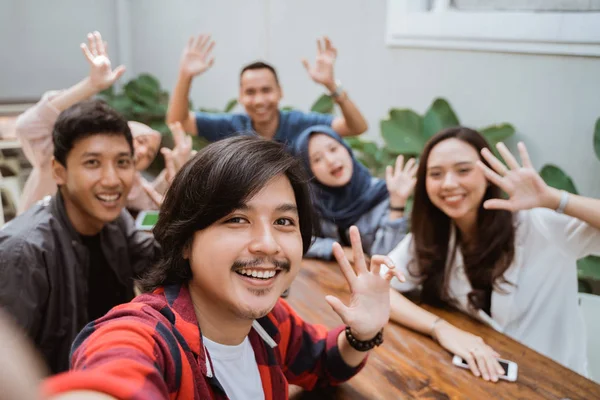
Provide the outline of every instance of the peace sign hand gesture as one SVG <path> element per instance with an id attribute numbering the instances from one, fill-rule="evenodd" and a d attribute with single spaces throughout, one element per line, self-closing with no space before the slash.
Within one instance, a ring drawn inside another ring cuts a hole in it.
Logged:
<path id="1" fill-rule="evenodd" d="M 557 208 L 552 206 L 553 199 L 552 190 L 543 180 L 533 167 L 525 145 L 520 141 L 518 148 L 523 167 L 521 166 L 503 143 L 498 143 L 497 148 L 500 154 L 507 163 L 508 168 L 501 162 L 487 149 L 481 150 L 481 155 L 489 164 L 493 170 L 480 161 L 476 163 L 482 170 L 488 180 L 499 187 L 508 194 L 509 199 L 491 199 L 484 202 L 484 208 L 489 209 L 501 209 L 511 211 L 517 211 L 540 207 Z"/>
<path id="2" fill-rule="evenodd" d="M 405 280 L 403 274 L 397 270 L 389 257 L 380 255 L 372 256 L 369 268 L 365 260 L 359 232 L 356 227 L 352 226 L 349 233 L 354 255 L 354 268 L 348 261 L 341 246 L 335 242 L 333 246 L 333 253 L 349 285 L 351 293 L 350 305 L 344 305 L 341 300 L 334 296 L 326 296 L 326 300 L 332 308 L 350 328 L 354 337 L 359 340 L 365 341 L 373 338 L 388 322 L 390 313 L 389 282 L 395 276 L 401 281 Z M 380 274 L 381 264 L 385 264 L 389 269 L 382 277 Z"/>
<path id="3" fill-rule="evenodd" d="M 82 43 L 80 47 L 90 66 L 89 78 L 92 85 L 96 90 L 101 91 L 106 89 L 113 85 L 125 72 L 125 68 L 122 64 L 112 71 L 111 62 L 107 54 L 107 44 L 103 41 L 100 33 L 97 31 L 87 34 L 88 44 Z"/>

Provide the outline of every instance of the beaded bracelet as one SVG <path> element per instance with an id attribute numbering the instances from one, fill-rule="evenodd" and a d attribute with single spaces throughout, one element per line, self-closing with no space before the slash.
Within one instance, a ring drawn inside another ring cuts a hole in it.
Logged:
<path id="1" fill-rule="evenodd" d="M 352 335 L 350 326 L 346 326 L 345 330 L 345 334 L 346 338 L 351 346 L 358 351 L 365 352 L 370 350 L 377 346 L 381 345 L 383 342 L 383 328 L 379 331 L 375 337 L 370 340 L 366 341 L 361 341 L 357 339 Z"/>

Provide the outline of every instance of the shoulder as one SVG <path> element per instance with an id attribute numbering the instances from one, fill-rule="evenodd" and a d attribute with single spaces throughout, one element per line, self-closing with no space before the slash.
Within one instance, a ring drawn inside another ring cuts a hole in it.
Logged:
<path id="1" fill-rule="evenodd" d="M 545 208 L 533 208 L 535 209 L 523 210 L 516 213 L 514 218 L 517 232 L 517 235 L 521 238 L 525 239 L 531 234 L 547 236 L 551 236 L 555 234 L 563 234 L 565 227 L 570 223 L 579 220 L 564 214 L 560 214 L 552 210 Z"/>
<path id="2" fill-rule="evenodd" d="M 38 202 L 24 213 L 9 222 L 0 231 L 0 253 L 5 257 L 11 255 L 18 255 L 22 250 L 36 251 L 53 250 L 55 237 L 63 231 L 59 223 L 49 210 L 47 206 Z"/>

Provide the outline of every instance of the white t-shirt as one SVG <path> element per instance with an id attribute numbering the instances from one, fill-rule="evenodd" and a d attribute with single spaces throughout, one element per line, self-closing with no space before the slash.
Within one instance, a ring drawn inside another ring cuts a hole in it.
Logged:
<path id="1" fill-rule="evenodd" d="M 223 387 L 228 397 L 232 400 L 242 400 L 251 399 L 264 400 L 264 395 L 262 383 L 254 353 L 248 337 L 239 345 L 232 346 L 220 344 L 203 337 L 203 343 L 210 357 L 214 374 Z"/>

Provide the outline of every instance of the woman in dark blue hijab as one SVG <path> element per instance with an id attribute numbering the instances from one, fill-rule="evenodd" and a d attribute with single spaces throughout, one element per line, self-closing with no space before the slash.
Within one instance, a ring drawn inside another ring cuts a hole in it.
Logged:
<path id="1" fill-rule="evenodd" d="M 306 129 L 296 138 L 293 151 L 302 159 L 309 174 L 314 194 L 314 203 L 321 219 L 321 237 L 317 238 L 306 256 L 315 258 L 332 259 L 332 243 L 337 240 L 343 246 L 349 246 L 348 229 L 355 224 L 361 233 L 364 251 L 369 255 L 376 254 L 386 254 L 396 246 L 407 232 L 407 222 L 404 216 L 404 206 L 414 187 L 416 167 L 414 159 L 409 160 L 404 168 L 402 155 L 397 159 L 396 168 L 388 167 L 385 180 L 372 177 L 368 170 L 355 158 L 351 149 L 330 126 L 320 125 Z"/>

